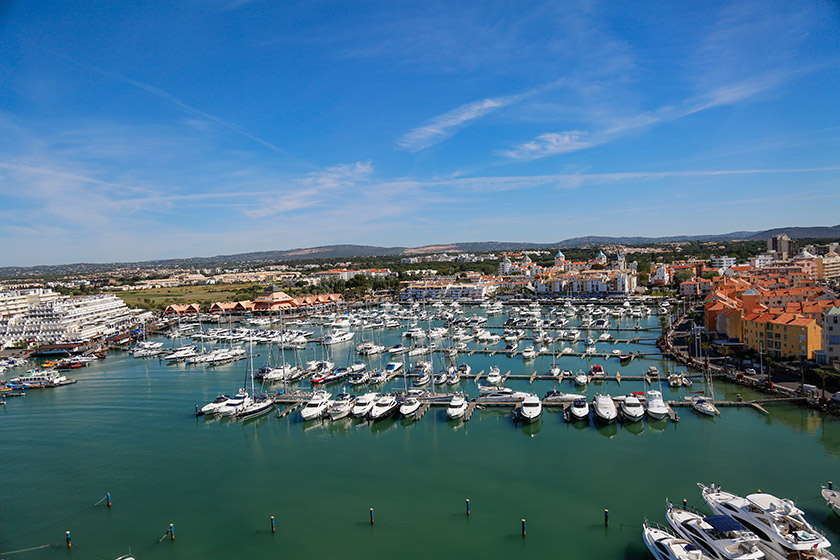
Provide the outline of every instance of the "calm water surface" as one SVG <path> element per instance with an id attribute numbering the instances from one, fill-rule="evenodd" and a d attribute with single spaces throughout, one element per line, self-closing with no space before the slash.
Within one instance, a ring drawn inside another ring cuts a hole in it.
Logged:
<path id="1" fill-rule="evenodd" d="M 507 408 L 477 410 L 469 423 L 446 421 L 443 409 L 433 409 L 419 422 L 395 419 L 373 424 L 348 418 L 335 423 L 302 423 L 297 413 L 280 419 L 273 415 L 247 422 L 193 418 L 194 404 L 204 404 L 221 392 L 233 393 L 246 374 L 246 360 L 214 369 L 167 365 L 112 352 L 108 359 L 72 373 L 80 380 L 76 385 L 31 393 L 0 408 L 0 558 L 115 558 L 130 551 L 140 560 L 151 558 L 384 558 L 472 557 L 649 558 L 639 535 L 644 518 L 663 523 L 666 498 L 703 508 L 695 482 L 715 482 L 742 495 L 759 489 L 794 499 L 812 521 L 840 545 L 840 522 L 819 497 L 819 484 L 840 477 L 840 422 L 801 407 L 772 405 L 769 418 L 747 408 L 727 408 L 715 419 L 696 416 L 690 409 L 677 409 L 682 421 L 596 427 L 593 423 L 566 424 L 558 413 L 548 410 L 536 425 L 515 425 Z M 515 373 L 547 372 L 551 357 L 523 363 L 522 358 L 475 356 L 466 358 L 476 371 L 495 365 Z M 623 381 L 590 386 L 583 393 L 607 392 L 616 395 L 647 389 L 642 383 Z M 620 367 L 617 362 L 563 357 L 557 364 L 573 372 L 602 362 L 610 376 Z M 652 363 L 662 371 L 674 367 L 665 361 L 645 359 L 620 368 L 623 375 L 639 375 Z M 508 386 L 541 394 L 558 386 L 549 381 L 508 381 Z M 718 383 L 716 398 L 752 397 L 745 389 Z M 336 362 L 345 363 L 355 342 L 332 350 Z M 401 338 L 397 330 L 373 335 L 389 346 Z M 651 342 L 617 346 L 624 350 L 655 351 Z M 112 493 L 114 507 L 94 506 L 108 490 Z M 264 363 L 270 349 L 257 344 L 255 363 Z M 177 540 L 157 542 L 174 522 Z M 661 388 L 667 399 L 681 399 L 687 392 Z M 71 530 L 74 548 L 68 553 L 63 544 L 65 530 Z M 15 554 L 9 552 L 52 543 L 61 545 Z M 478 393 L 471 381 L 460 386 L 474 396 Z M 521 538 L 521 518 L 527 518 L 527 538 Z M 277 534 L 269 531 L 269 516 L 276 517 Z M 603 509 L 610 510 L 610 527 L 604 528 Z M 299 358 L 311 359 L 316 351 L 312 345 Z M 615 338 L 631 338 L 635 333 L 613 331 Z M 375 508 L 376 525 L 369 525 L 369 507 Z M 465 498 L 470 498 L 472 515 L 465 516 Z M 636 320 L 611 320 L 630 327 Z M 575 392 L 568 381 L 560 389 Z M 402 388 L 399 378 L 390 387 Z"/>

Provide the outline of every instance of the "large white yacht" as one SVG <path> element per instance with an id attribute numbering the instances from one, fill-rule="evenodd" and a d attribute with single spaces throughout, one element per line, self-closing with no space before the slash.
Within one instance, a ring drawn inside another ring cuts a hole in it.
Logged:
<path id="1" fill-rule="evenodd" d="M 497 366 L 492 366 L 489 371 L 486 377 L 487 383 L 494 385 L 501 383 L 502 377 L 500 370 Z"/>
<path id="2" fill-rule="evenodd" d="M 646 407 L 646 413 L 652 418 L 658 420 L 665 418 L 668 414 L 668 408 L 663 399 L 661 392 L 657 390 L 651 390 L 647 392 Z"/>
<path id="3" fill-rule="evenodd" d="M 316 391 L 305 407 L 301 409 L 300 414 L 302 419 L 306 421 L 322 417 L 328 406 L 332 395 L 326 391 Z"/>
<path id="4" fill-rule="evenodd" d="M 396 411 L 399 406 L 399 403 L 394 395 L 390 394 L 386 394 L 379 397 L 375 402 L 372 408 L 368 414 L 369 418 L 374 421 L 386 418 Z"/>
<path id="5" fill-rule="evenodd" d="M 522 404 L 519 410 L 519 416 L 524 422 L 529 423 L 537 421 L 540 417 L 542 413 L 542 404 L 540 398 L 535 394 L 530 394 L 522 400 Z"/>
<path id="6" fill-rule="evenodd" d="M 599 394 L 595 396 L 593 403 L 593 407 L 596 419 L 606 423 L 611 423 L 615 421 L 617 417 L 617 410 L 614 401 L 610 395 Z"/>
<path id="7" fill-rule="evenodd" d="M 353 331 L 336 331 L 327 335 L 322 338 L 322 345 L 332 345 L 341 343 L 348 342 L 353 339 L 354 335 Z"/>
<path id="8" fill-rule="evenodd" d="M 781 499 L 769 493 L 755 493 L 742 497 L 722 490 L 713 484 L 709 487 L 698 483 L 704 500 L 715 513 L 730 516 L 748 528 L 761 539 L 759 546 L 765 553 L 768 558 L 783 560 L 790 558 L 817 559 L 836 559 L 827 549 L 831 544 L 828 539 L 805 520 L 803 512 L 789 499 Z"/>
<path id="9" fill-rule="evenodd" d="M 647 547 L 656 560 L 714 560 L 714 557 L 705 554 L 698 547 L 687 540 L 679 537 L 666 528 L 651 524 L 646 520 L 643 526 L 643 539 Z"/>
<path id="10" fill-rule="evenodd" d="M 326 413 L 332 421 L 337 420 L 345 417 L 349 415 L 353 408 L 355 403 L 356 397 L 349 393 L 344 392 L 337 395 L 335 399 L 328 407 Z"/>
<path id="11" fill-rule="evenodd" d="M 365 417 L 370 412 L 379 396 L 379 394 L 375 392 L 368 392 L 356 399 L 352 412 L 353 416 L 358 418 Z"/>
<path id="12" fill-rule="evenodd" d="M 757 560 L 765 558 L 765 554 L 758 548 L 759 538 L 738 521 L 727 515 L 704 516 L 694 511 L 669 507 L 666 516 L 670 525 L 683 537 L 689 540 L 715 558 L 722 560 Z"/>
<path id="13" fill-rule="evenodd" d="M 446 414 L 449 419 L 455 419 L 462 418 L 468 406 L 468 402 L 463 393 L 457 391 L 453 396 L 446 410 Z"/>

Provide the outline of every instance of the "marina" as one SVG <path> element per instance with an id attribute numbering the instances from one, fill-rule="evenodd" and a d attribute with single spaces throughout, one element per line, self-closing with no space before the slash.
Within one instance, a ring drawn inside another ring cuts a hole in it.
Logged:
<path id="1" fill-rule="evenodd" d="M 815 525 L 833 541 L 840 539 L 840 520 L 820 497 L 820 486 L 833 478 L 840 466 L 840 424 L 837 419 L 801 406 L 797 398 L 772 397 L 713 377 L 711 394 L 720 414 L 710 418 L 691 411 L 693 392 L 699 390 L 703 375 L 692 373 L 694 387 L 669 387 L 668 373 L 685 370 L 662 356 L 643 356 L 628 363 L 541 352 L 531 361 L 512 355 L 470 351 L 447 354 L 448 339 L 439 339 L 437 349 L 424 356 L 357 355 L 355 346 L 367 338 L 388 348 L 399 343 L 404 327 L 371 331 L 357 327 L 352 341 L 325 347 L 312 340 L 303 348 L 284 348 L 265 342 L 253 343 L 254 371 L 265 365 L 307 368 L 308 361 L 330 361 L 336 369 L 361 361 L 369 373 L 384 372 L 382 383 L 351 385 L 343 379 L 324 387 L 329 395 L 393 394 L 397 409 L 416 378 L 415 363 L 428 359 L 435 377 L 448 366 L 466 365 L 455 385 L 427 383 L 412 417 L 391 416 L 375 421 L 351 414 L 334 420 L 321 416 L 305 421 L 300 414 L 319 386 L 306 377 L 263 385 L 257 390 L 273 400 L 272 412 L 242 421 L 232 416 L 195 415 L 195 411 L 223 394 L 235 395 L 250 367 L 247 360 L 214 365 L 165 361 L 118 351 L 73 372 L 76 384 L 29 392 L 24 399 L 10 399 L 0 412 L 4 476 L 21 482 L 6 487 L 2 507 L 0 553 L 52 545 L 5 558 L 50 558 L 66 555 L 65 532 L 71 530 L 74 556 L 116 558 L 130 550 L 135 558 L 228 558 L 232 555 L 355 557 L 334 548 L 343 542 L 366 542 L 368 558 L 425 558 L 434 553 L 503 558 L 522 554 L 557 555 L 560 538 L 563 554 L 603 558 L 649 558 L 641 535 L 642 519 L 665 523 L 663 490 L 674 500 L 698 495 L 693 481 L 714 479 L 746 495 L 760 487 L 793 497 Z M 620 404 L 626 395 L 637 395 L 644 405 L 649 391 L 659 391 L 667 409 L 662 419 L 624 420 Z M 615 423 L 596 422 L 592 405 L 584 421 L 569 418 L 574 400 L 592 403 L 596 393 L 610 396 L 619 411 Z M 542 413 L 525 422 L 517 409 L 526 395 L 538 395 Z M 792 477 L 784 464 L 771 458 L 780 444 L 808 477 Z M 463 392 L 466 406 L 458 419 L 447 419 L 447 411 L 456 392 Z M 421 551 L 405 545 L 423 534 L 436 535 Z M 91 506 L 107 491 L 113 496 L 113 507 Z M 322 527 L 325 500 L 331 500 L 329 532 Z M 639 342 L 627 344 L 629 353 L 657 349 Z M 579 387 L 566 372 L 584 372 L 587 383 Z M 488 376 L 497 368 L 500 385 L 489 387 Z M 202 341 L 210 349 L 230 346 L 229 342 Z M 167 347 L 180 346 L 178 340 L 157 337 Z M 320 325 L 302 326 L 318 338 Z M 445 322 L 433 319 L 424 326 L 443 327 Z M 610 510 L 610 526 L 604 527 L 604 509 Z M 376 508 L 376 525 L 370 523 L 369 509 Z M 178 539 L 165 536 L 171 522 Z M 470 516 L 464 513 L 464 500 L 470 499 Z M 522 518 L 527 519 L 527 537 L 522 536 Z M 6 371 L 6 380 L 25 372 Z M 487 320 L 506 321 L 505 313 Z M 562 374 L 548 374 L 554 365 Z"/>

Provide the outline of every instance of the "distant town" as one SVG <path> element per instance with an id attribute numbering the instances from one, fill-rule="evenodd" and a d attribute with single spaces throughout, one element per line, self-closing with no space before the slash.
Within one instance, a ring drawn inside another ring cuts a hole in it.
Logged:
<path id="1" fill-rule="evenodd" d="M 414 302 L 449 301 L 469 302 L 569 298 L 680 298 L 703 309 L 700 322 L 712 341 L 721 345 L 733 345 L 777 359 L 805 359 L 821 366 L 840 366 L 840 248 L 837 241 L 793 239 L 782 233 L 762 242 L 663 243 L 646 246 L 617 246 L 476 253 L 455 252 L 391 257 L 348 258 L 341 261 L 295 261 L 195 268 L 134 265 L 89 273 L 37 278 L 24 275 L 0 283 L 0 346 L 4 350 L 31 350 L 41 346 L 104 340 L 134 331 L 159 318 L 206 314 L 247 315 L 286 312 L 300 315 L 326 306 L 337 307 L 377 301 Z"/>

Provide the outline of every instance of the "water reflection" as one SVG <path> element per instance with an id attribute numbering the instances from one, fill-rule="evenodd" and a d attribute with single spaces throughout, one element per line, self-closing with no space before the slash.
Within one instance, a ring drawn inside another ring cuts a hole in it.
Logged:
<path id="1" fill-rule="evenodd" d="M 618 431 L 617 423 L 613 422 L 608 424 L 596 423 L 596 429 L 599 434 L 609 439 L 611 439 L 615 437 Z"/>
<path id="2" fill-rule="evenodd" d="M 542 429 L 543 421 L 542 417 L 536 421 L 531 423 L 520 422 L 521 426 L 521 431 L 528 436 L 532 437 L 539 433 Z"/>
<path id="3" fill-rule="evenodd" d="M 639 435 L 643 433 L 645 428 L 645 421 L 638 421 L 636 422 L 628 422 L 623 424 L 624 428 L 630 433 L 634 435 Z"/>

